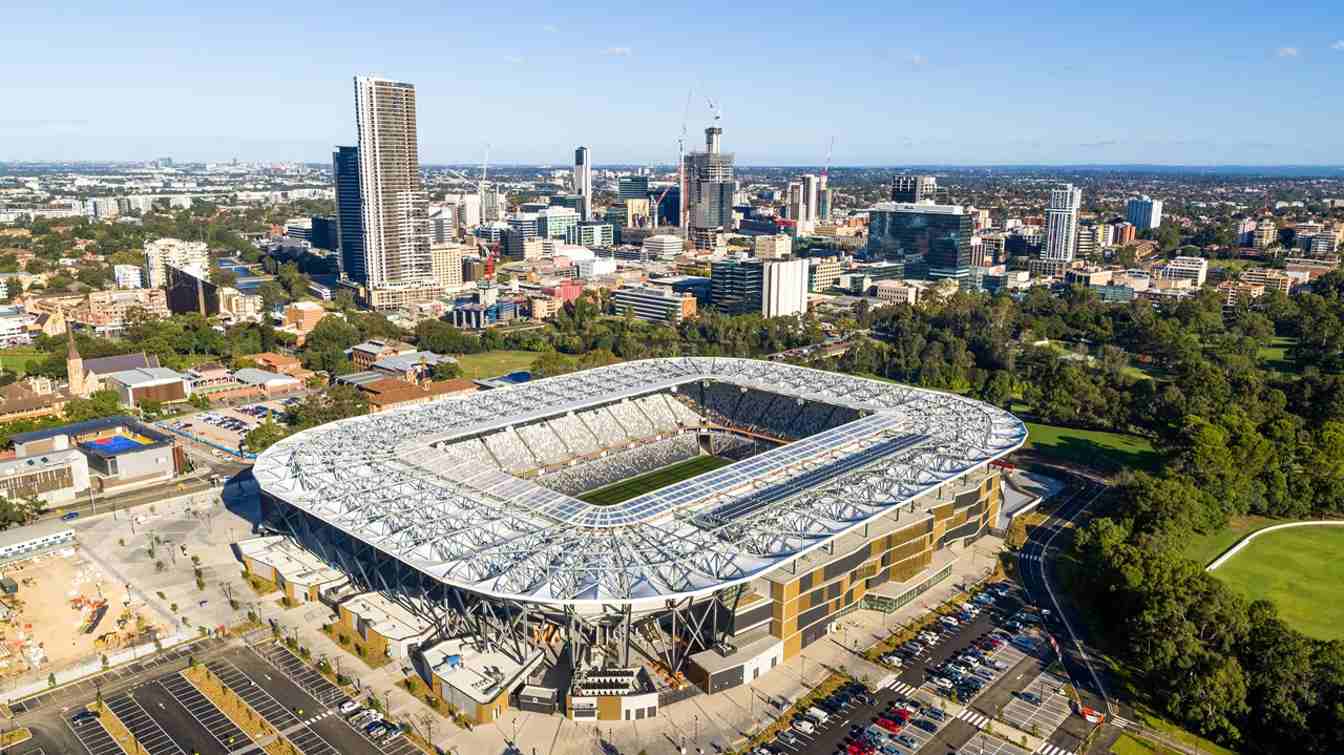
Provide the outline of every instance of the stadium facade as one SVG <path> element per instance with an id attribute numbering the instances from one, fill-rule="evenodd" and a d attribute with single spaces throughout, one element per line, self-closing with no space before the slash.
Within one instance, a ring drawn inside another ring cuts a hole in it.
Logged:
<path id="1" fill-rule="evenodd" d="M 629 362 L 325 425 L 285 439 L 261 455 L 253 469 L 261 489 L 266 527 L 294 539 L 346 574 L 351 586 L 395 602 L 430 626 L 427 639 L 409 652 L 413 665 L 432 689 L 481 723 L 512 706 L 563 713 L 579 720 L 632 720 L 657 715 L 657 706 L 699 689 L 714 692 L 749 682 L 833 631 L 837 617 L 862 605 L 888 608 L 902 604 L 948 571 L 956 553 L 987 531 L 1001 505 L 1001 478 L 993 462 L 1022 445 L 1024 425 L 1005 410 L 959 396 L 772 362 L 726 358 L 692 357 Z M 577 495 L 708 453 L 732 463 L 607 506 L 585 503 Z"/>

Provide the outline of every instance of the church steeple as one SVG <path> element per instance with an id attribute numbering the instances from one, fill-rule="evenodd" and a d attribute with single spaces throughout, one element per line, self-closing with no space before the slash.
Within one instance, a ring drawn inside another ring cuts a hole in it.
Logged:
<path id="1" fill-rule="evenodd" d="M 85 375 L 82 358 L 78 351 L 72 330 L 67 322 L 68 349 L 67 355 L 68 389 L 71 396 L 84 396 Z"/>

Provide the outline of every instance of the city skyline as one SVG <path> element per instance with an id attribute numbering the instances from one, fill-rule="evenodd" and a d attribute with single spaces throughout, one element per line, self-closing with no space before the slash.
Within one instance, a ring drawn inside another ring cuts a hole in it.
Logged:
<path id="1" fill-rule="evenodd" d="M 162 154 L 188 161 L 223 160 L 325 162 L 354 126 L 343 96 L 350 75 L 378 74 L 417 84 L 424 165 L 480 162 L 489 143 L 492 163 L 565 165 L 576 143 L 590 145 L 604 164 L 672 164 L 684 117 L 691 139 L 713 120 L 705 98 L 718 102 L 741 165 L 821 165 L 834 136 L 833 165 L 963 164 L 1330 165 L 1342 161 L 1344 138 L 1335 128 L 1344 108 L 1323 94 L 1344 69 L 1344 14 L 1322 1 L 1284 9 L 1294 22 L 1266 32 L 1260 8 L 1178 8 L 1150 3 L 1123 9 L 1060 9 L 1032 3 L 1001 9 L 914 8 L 893 14 L 865 3 L 768 16 L 753 8 L 713 8 L 716 23 L 699 35 L 685 32 L 711 9 L 611 11 L 587 6 L 521 8 L 507 17 L 454 10 L 449 34 L 447 10 L 416 6 L 350 24 L 341 9 L 302 3 L 278 11 L 245 2 L 240 6 L 194 8 L 192 17 L 167 17 L 159 7 L 135 3 L 124 11 L 26 9 L 10 17 L 14 40 L 0 56 L 12 74 L 10 88 L 25 107 L 0 119 L 3 160 L 136 160 Z M 801 39 L 813 45 L 819 56 L 783 55 Z M 1314 102 L 1308 118 L 1284 102 Z M 54 60 L 49 40 L 59 38 L 66 53 Z M 581 31 L 589 47 L 574 49 L 573 33 Z"/>

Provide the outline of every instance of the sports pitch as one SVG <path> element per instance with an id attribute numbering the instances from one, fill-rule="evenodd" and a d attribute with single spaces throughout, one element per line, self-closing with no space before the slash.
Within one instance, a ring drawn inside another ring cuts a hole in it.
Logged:
<path id="1" fill-rule="evenodd" d="M 1262 534 L 1235 556 L 1211 573 L 1250 600 L 1267 599 L 1276 604 L 1280 616 L 1287 624 L 1312 637 L 1328 640 L 1344 639 L 1344 562 L 1337 557 L 1344 548 L 1344 527 L 1327 526 L 1291 528 Z"/>
<path id="2" fill-rule="evenodd" d="M 719 457 L 702 455 L 666 466 L 659 469 L 581 494 L 577 499 L 597 505 L 612 505 L 660 488 L 733 463 L 733 461 Z"/>

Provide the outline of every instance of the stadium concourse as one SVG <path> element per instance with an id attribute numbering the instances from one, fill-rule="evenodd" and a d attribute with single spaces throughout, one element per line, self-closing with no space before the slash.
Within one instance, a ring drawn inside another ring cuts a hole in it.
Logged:
<path id="1" fill-rule="evenodd" d="M 835 629 L 838 617 L 863 605 L 894 611 L 951 572 L 947 546 L 970 545 L 993 525 L 1002 498 L 1000 473 L 993 463 L 1025 440 L 1024 424 L 1003 410 L 959 396 L 771 362 L 697 357 L 629 362 L 325 425 L 288 437 L 264 453 L 255 464 L 267 527 L 309 550 L 346 577 L 318 597 L 336 608 L 341 595 L 372 593 L 419 618 L 425 637 L 406 649 L 408 659 L 429 688 L 479 722 L 493 721 L 510 707 L 557 713 L 579 720 L 636 720 L 658 715 L 659 706 L 699 691 L 716 692 L 752 681 Z M 600 507 L 575 495 L 698 457 L 717 456 L 733 463 Z"/>

